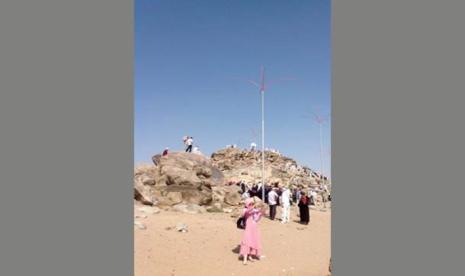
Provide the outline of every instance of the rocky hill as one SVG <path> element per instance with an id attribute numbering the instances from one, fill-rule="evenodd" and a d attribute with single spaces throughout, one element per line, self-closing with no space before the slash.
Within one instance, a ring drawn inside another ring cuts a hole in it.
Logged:
<path id="1" fill-rule="evenodd" d="M 261 181 L 261 152 L 255 151 L 242 150 L 237 148 L 226 148 L 218 151 L 212 154 L 211 159 L 213 165 L 223 172 L 226 180 L 235 182 L 241 180 L 251 183 L 255 183 Z M 290 158 L 275 152 L 265 151 L 265 183 L 271 183 L 278 182 L 283 185 L 289 185 L 293 186 L 300 185 L 307 187 L 315 186 L 320 175 L 307 167 L 298 165 L 297 162 Z"/>
<path id="2" fill-rule="evenodd" d="M 210 158 L 197 154 L 181 152 L 171 153 L 165 156 L 155 155 L 152 159 L 154 164 L 135 167 L 134 177 L 134 199 L 146 205 L 156 205 L 160 207 L 189 212 L 221 211 L 240 204 L 241 200 L 239 187 L 235 185 L 227 185 L 242 180 L 251 184 L 256 183 L 261 180 L 261 153 L 232 148 L 216 151 Z M 278 182 L 283 185 L 311 187 L 317 185 L 318 174 L 309 168 L 300 166 L 292 159 L 273 152 L 267 151 L 265 155 L 265 179 L 266 183 Z"/>

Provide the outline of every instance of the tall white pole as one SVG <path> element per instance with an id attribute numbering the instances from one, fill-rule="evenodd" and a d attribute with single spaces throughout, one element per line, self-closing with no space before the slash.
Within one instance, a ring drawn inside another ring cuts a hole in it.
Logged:
<path id="1" fill-rule="evenodd" d="M 323 172 L 324 174 L 323 159 L 323 153 L 322 130 L 322 124 L 320 121 L 319 125 L 320 129 L 320 158 L 321 166 L 321 170 L 320 175 L 321 173 L 321 179 L 324 184 Z"/>
<path id="2" fill-rule="evenodd" d="M 264 134 L 265 136 L 264 129 L 265 125 L 264 120 L 264 96 L 265 92 L 263 88 L 261 91 L 261 99 L 262 119 L 262 164 L 262 197 L 263 203 L 265 200 L 265 146 L 264 148 L 265 143 L 265 139 Z"/>

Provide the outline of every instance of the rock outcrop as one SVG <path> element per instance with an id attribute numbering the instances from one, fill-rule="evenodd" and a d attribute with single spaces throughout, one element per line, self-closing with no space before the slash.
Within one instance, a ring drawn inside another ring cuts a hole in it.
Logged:
<path id="1" fill-rule="evenodd" d="M 140 166 L 136 168 L 134 176 L 134 199 L 146 205 L 156 205 L 158 202 L 155 196 L 152 188 L 155 183 L 154 175 L 154 171 L 152 166 L 147 165 L 143 166 Z"/>
<path id="2" fill-rule="evenodd" d="M 250 184 L 261 180 L 261 153 L 243 150 L 236 148 L 229 148 L 216 151 L 210 158 L 197 154 L 181 152 L 173 152 L 165 156 L 157 155 L 153 156 L 153 165 L 136 166 L 134 178 L 134 198 L 143 204 L 160 206 L 164 209 L 176 207 L 178 209 L 188 206 L 192 209 L 194 205 L 209 207 L 208 211 L 216 211 L 241 205 L 242 200 L 240 190 L 237 185 L 227 185 L 230 183 L 242 180 Z M 265 161 L 265 179 L 266 183 L 278 182 L 284 185 L 311 187 L 317 185 L 318 174 L 306 167 L 299 166 L 295 160 L 267 150 Z"/>
<path id="3" fill-rule="evenodd" d="M 136 168 L 135 177 L 135 198 L 146 204 L 156 201 L 159 206 L 173 206 L 180 203 L 202 205 L 209 205 L 213 200 L 212 188 L 223 185 L 223 175 L 221 171 L 212 165 L 209 159 L 200 155 L 189 153 L 179 152 L 175 152 L 164 156 L 157 155 L 153 157 L 154 166 L 144 166 Z"/>
<path id="4" fill-rule="evenodd" d="M 228 148 L 217 151 L 211 155 L 212 164 L 220 169 L 223 173 L 226 181 L 236 182 L 242 180 L 248 183 L 255 183 L 261 181 L 261 174 L 262 170 L 261 163 L 261 152 L 243 150 L 236 148 Z M 295 186 L 300 185 L 307 187 L 316 186 L 319 178 L 319 174 L 313 171 L 309 167 L 300 166 L 292 159 L 271 151 L 265 151 L 265 182 L 268 183 L 278 182 L 284 185 L 291 185 Z"/>

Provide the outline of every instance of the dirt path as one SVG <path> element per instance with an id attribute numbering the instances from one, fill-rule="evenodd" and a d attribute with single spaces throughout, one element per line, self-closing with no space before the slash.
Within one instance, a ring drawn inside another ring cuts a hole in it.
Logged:
<path id="1" fill-rule="evenodd" d="M 135 219 L 147 225 L 147 230 L 141 230 L 135 227 L 135 276 L 142 276 L 207 276 L 239 275 L 276 276 L 280 275 L 327 276 L 330 253 L 331 211 L 323 212 L 311 210 L 311 223 L 306 227 L 293 221 L 298 220 L 296 214 L 297 208 L 293 207 L 291 214 L 291 223 L 284 225 L 277 221 L 271 221 L 265 217 L 260 223 L 260 229 L 262 236 L 263 254 L 267 257 L 260 261 L 255 261 L 244 266 L 239 259 L 238 246 L 241 238 L 242 230 L 237 229 L 235 225 L 235 219 L 228 214 L 220 213 L 211 213 L 195 215 L 167 212 L 150 215 L 146 218 Z M 188 233 L 177 232 L 173 229 L 169 230 L 165 229 L 181 222 L 188 225 Z M 280 215 L 278 207 L 277 218 Z"/>

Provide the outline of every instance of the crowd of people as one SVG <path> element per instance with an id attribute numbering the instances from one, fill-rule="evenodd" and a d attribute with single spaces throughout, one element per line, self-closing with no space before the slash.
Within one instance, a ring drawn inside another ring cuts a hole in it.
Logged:
<path id="1" fill-rule="evenodd" d="M 252 142 L 248 150 L 251 152 L 256 152 L 257 150 L 257 144 L 254 142 Z M 281 154 L 278 150 L 271 148 L 265 148 L 265 151 L 271 152 L 276 154 L 281 155 Z M 238 148 L 237 144 L 229 144 L 231 145 L 226 145 L 225 148 L 232 148 L 230 149 Z"/>
<path id="2" fill-rule="evenodd" d="M 317 198 L 320 193 L 322 202 L 326 208 L 326 202 L 331 200 L 328 186 L 322 183 L 318 187 L 306 190 L 302 186 L 292 190 L 286 186 L 282 186 L 277 182 L 271 185 L 259 183 L 254 184 L 250 187 L 245 181 L 240 181 L 236 184 L 240 186 L 245 205 L 243 210 L 241 219 L 245 220 L 245 226 L 240 245 L 240 254 L 245 265 L 254 258 L 259 260 L 265 256 L 261 256 L 261 238 L 258 226 L 258 222 L 266 215 L 266 205 L 268 205 L 269 211 L 269 220 L 275 220 L 277 206 L 281 206 L 281 224 L 289 223 L 291 205 L 296 204 L 299 210 L 300 224 L 308 225 L 310 221 L 310 205 L 317 205 Z M 263 199 L 263 191 L 265 195 Z"/>
<path id="3" fill-rule="evenodd" d="M 330 193 L 329 189 L 327 185 L 321 182 L 318 187 L 305 189 L 303 186 L 291 189 L 285 186 L 282 186 L 277 182 L 271 184 L 271 185 L 265 183 L 264 187 L 260 181 L 256 183 L 250 184 L 242 180 L 236 183 L 232 182 L 227 183 L 230 185 L 236 184 L 236 185 L 240 186 L 242 197 L 244 199 L 250 198 L 255 196 L 259 198 L 269 205 L 270 196 L 272 198 L 271 202 L 273 203 L 276 199 L 275 198 L 276 193 L 280 199 L 282 197 L 282 193 L 286 191 L 285 198 L 286 203 L 287 201 L 287 192 L 289 192 L 289 201 L 293 204 L 298 204 L 302 196 L 305 195 L 308 199 L 309 205 L 316 205 L 318 196 L 319 195 L 323 204 L 331 200 Z M 263 188 L 265 193 L 265 197 L 263 200 Z"/>

